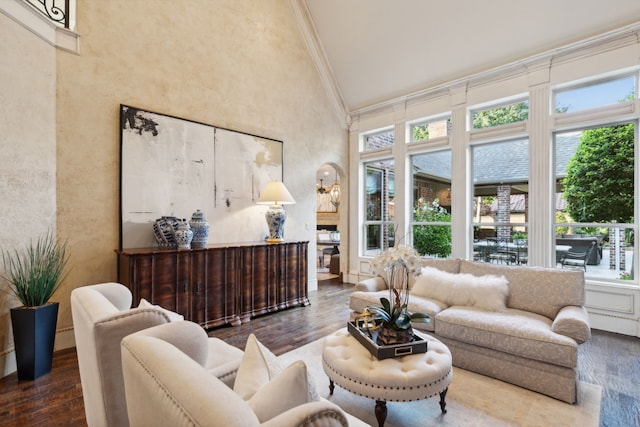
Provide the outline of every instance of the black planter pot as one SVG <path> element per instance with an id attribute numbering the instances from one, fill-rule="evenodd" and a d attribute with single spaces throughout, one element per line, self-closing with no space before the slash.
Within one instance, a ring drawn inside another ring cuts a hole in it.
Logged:
<path id="1" fill-rule="evenodd" d="M 23 380 L 33 380 L 51 371 L 56 328 L 59 303 L 55 302 L 36 307 L 19 307 L 10 309 L 16 356 L 18 379 Z"/>

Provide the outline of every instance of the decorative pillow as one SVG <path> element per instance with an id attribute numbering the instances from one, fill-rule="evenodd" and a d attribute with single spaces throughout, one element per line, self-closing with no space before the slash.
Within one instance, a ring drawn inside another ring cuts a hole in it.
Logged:
<path id="1" fill-rule="evenodd" d="M 308 402 L 308 393 L 310 386 L 308 382 L 308 376 L 306 364 L 302 361 L 295 361 L 266 384 L 259 388 L 246 403 L 251 407 L 261 423 L 263 423 L 276 416 L 290 409 Z"/>
<path id="2" fill-rule="evenodd" d="M 184 316 L 172 311 L 165 309 L 158 305 L 154 305 L 148 302 L 146 299 L 142 298 L 139 304 L 138 308 L 151 308 L 156 309 L 163 312 L 167 314 L 171 322 L 180 321 L 184 321 Z"/>
<path id="3" fill-rule="evenodd" d="M 254 334 L 250 334 L 245 347 L 244 354 L 237 372 L 233 388 L 236 393 L 245 400 L 249 400 L 264 386 L 284 371 L 284 368 L 278 359 L 268 348 L 258 341 Z M 316 387 L 309 376 L 306 383 L 310 384 L 305 394 L 305 401 L 311 402 L 320 400 L 316 392 Z"/>
<path id="4" fill-rule="evenodd" d="M 247 340 L 245 347 L 244 354 L 237 372 L 233 388 L 236 393 L 245 400 L 250 399 L 262 386 L 266 384 L 279 373 L 283 370 L 278 361 L 276 356 L 267 348 L 258 341 L 254 334 L 250 334 Z"/>
<path id="5" fill-rule="evenodd" d="M 507 279 L 503 276 L 487 275 L 479 276 L 463 273 L 452 274 L 432 267 L 423 267 L 421 275 L 417 277 L 411 290 L 412 294 L 438 300 L 450 306 L 456 305 L 465 306 L 470 306 L 489 311 L 505 311 L 509 291 Z"/>

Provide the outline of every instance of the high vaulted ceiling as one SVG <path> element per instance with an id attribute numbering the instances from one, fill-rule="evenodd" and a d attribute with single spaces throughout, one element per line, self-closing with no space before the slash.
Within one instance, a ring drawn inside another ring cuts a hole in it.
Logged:
<path id="1" fill-rule="evenodd" d="M 350 112 L 479 73 L 559 48 L 566 45 L 640 22 L 640 0 L 377 0 L 303 0 L 306 6 L 329 64 L 332 76 L 346 109 Z"/>

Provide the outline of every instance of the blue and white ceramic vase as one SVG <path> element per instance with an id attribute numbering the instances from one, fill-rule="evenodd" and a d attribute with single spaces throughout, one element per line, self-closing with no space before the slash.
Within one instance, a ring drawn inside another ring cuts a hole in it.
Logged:
<path id="1" fill-rule="evenodd" d="M 209 224 L 206 220 L 203 211 L 198 210 L 193 213 L 189 224 L 193 233 L 193 239 L 191 243 L 191 248 L 204 248 L 207 244 L 209 232 Z"/>
<path id="2" fill-rule="evenodd" d="M 175 232 L 175 236 L 176 242 L 178 246 L 178 249 L 191 249 L 191 244 L 193 237 L 193 232 L 190 228 L 189 224 L 186 219 L 182 219 L 179 224 L 178 228 Z"/>
<path id="3" fill-rule="evenodd" d="M 176 247 L 175 232 L 177 229 L 180 221 L 175 216 L 163 216 L 155 221 L 153 228 L 155 238 L 160 248 L 164 248 L 171 249 Z"/>

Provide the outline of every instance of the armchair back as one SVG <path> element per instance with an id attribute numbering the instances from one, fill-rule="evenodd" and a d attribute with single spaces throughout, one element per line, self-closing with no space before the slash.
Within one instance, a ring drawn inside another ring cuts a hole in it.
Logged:
<path id="1" fill-rule="evenodd" d="M 139 330 L 169 322 L 168 316 L 160 311 L 152 308 L 138 308 L 130 309 L 132 298 L 131 292 L 124 285 L 117 283 L 104 283 L 74 289 L 71 294 L 71 305 L 75 339 L 87 423 L 89 427 L 103 427 L 108 426 L 125 427 L 129 426 L 125 396 L 120 353 L 120 342 L 123 337 Z"/>

